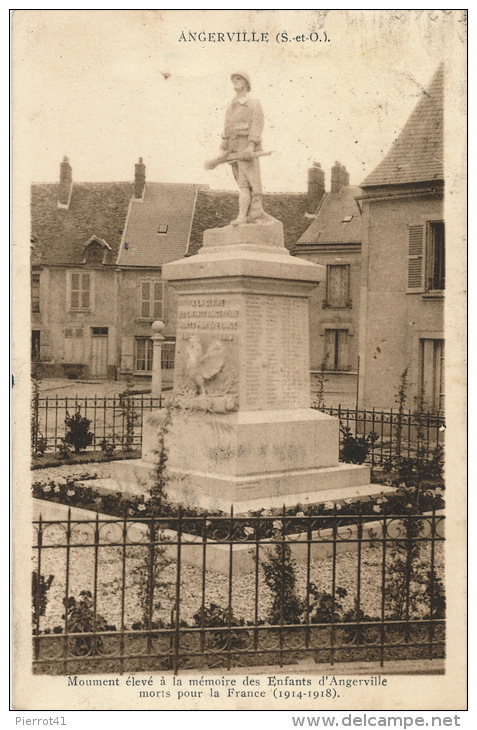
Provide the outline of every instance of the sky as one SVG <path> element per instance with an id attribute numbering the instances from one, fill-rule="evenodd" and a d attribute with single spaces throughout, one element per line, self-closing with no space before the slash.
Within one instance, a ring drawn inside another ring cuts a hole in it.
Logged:
<path id="1" fill-rule="evenodd" d="M 205 172 L 204 161 L 218 154 L 225 109 L 233 95 L 230 74 L 240 69 L 252 77 L 252 95 L 261 101 L 265 115 L 263 147 L 274 153 L 261 162 L 264 191 L 306 191 L 307 168 L 316 160 L 324 167 L 329 188 L 330 168 L 337 159 L 347 167 L 353 184 L 359 184 L 386 154 L 440 63 L 449 53 L 464 28 L 457 16 L 462 11 L 362 10 L 245 11 L 71 10 L 17 11 L 13 14 L 13 66 L 14 140 L 23 148 L 22 164 L 31 182 L 56 182 L 63 155 L 69 157 L 75 182 L 132 180 L 139 156 L 145 160 L 147 181 L 203 183 L 222 190 L 236 188 L 229 165 Z M 268 33 L 269 42 L 186 42 L 189 32 Z M 289 38 L 306 38 L 282 42 L 284 31 Z"/>

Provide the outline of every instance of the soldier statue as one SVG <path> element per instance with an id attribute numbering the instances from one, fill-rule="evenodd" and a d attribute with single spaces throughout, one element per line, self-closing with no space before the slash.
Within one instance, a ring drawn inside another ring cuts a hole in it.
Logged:
<path id="1" fill-rule="evenodd" d="M 237 72 L 230 75 L 236 95 L 227 108 L 220 157 L 205 164 L 207 169 L 213 169 L 216 165 L 226 162 L 231 164 L 234 176 L 239 188 L 239 212 L 237 218 L 230 223 L 235 226 L 250 223 L 260 223 L 271 218 L 264 210 L 262 204 L 262 193 L 259 158 L 270 153 L 263 153 L 261 144 L 264 119 L 261 105 L 259 101 L 250 96 L 251 86 L 250 78 L 246 72 Z"/>

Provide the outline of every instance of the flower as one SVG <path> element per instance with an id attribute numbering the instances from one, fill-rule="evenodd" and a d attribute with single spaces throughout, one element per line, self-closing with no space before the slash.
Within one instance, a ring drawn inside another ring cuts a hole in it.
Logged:
<path id="1" fill-rule="evenodd" d="M 60 491 L 60 486 L 57 484 L 54 488 L 54 492 L 57 493 L 61 492 Z"/>
<path id="2" fill-rule="evenodd" d="M 282 528 L 282 521 L 280 520 L 275 520 L 273 523 L 273 529 L 277 530 L 281 530 Z"/>
<path id="3" fill-rule="evenodd" d="M 304 512 L 300 511 L 302 512 L 297 512 L 296 515 L 298 517 L 305 517 L 305 516 Z"/>
<path id="4" fill-rule="evenodd" d="M 49 492 L 51 491 L 51 487 L 48 483 L 47 485 L 43 485 L 43 491 L 45 492 Z"/>
<path id="5" fill-rule="evenodd" d="M 334 503 L 330 501 L 324 504 L 324 509 L 331 510 L 333 510 L 334 506 Z"/>
<path id="6" fill-rule="evenodd" d="M 67 482 L 67 480 L 63 477 L 59 477 L 57 480 L 57 485 L 65 485 Z M 56 492 L 56 489 L 55 490 Z"/>
<path id="7" fill-rule="evenodd" d="M 140 511 L 142 511 L 146 510 L 146 505 L 144 503 L 140 503 L 137 505 L 137 509 Z"/>
<path id="8" fill-rule="evenodd" d="M 341 510 L 342 509 L 342 505 L 340 503 L 336 503 L 336 505 L 335 505 L 337 510 Z"/>
<path id="9" fill-rule="evenodd" d="M 374 506 L 373 504 L 373 511 L 377 513 L 381 512 L 382 511 L 380 506 L 379 504 L 375 504 Z"/>
<path id="10" fill-rule="evenodd" d="M 246 536 L 249 536 L 253 534 L 254 533 L 254 529 L 250 526 L 245 526 L 244 528 L 244 532 Z"/>
<path id="11" fill-rule="evenodd" d="M 67 495 L 70 496 L 74 496 L 75 492 L 74 488 L 71 488 L 67 490 Z"/>

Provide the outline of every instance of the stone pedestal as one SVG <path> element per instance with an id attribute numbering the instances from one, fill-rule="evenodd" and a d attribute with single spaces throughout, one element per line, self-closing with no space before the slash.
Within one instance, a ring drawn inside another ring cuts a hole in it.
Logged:
<path id="1" fill-rule="evenodd" d="M 284 246 L 282 223 L 273 219 L 268 222 L 205 231 L 203 248 L 195 256 L 165 265 L 163 275 L 178 293 L 177 330 L 172 421 L 166 440 L 169 455 L 168 469 L 174 480 L 168 488 L 168 498 L 191 505 L 229 510 L 232 503 L 237 514 L 255 508 L 362 496 L 382 490 L 369 484 L 369 467 L 339 464 L 339 421 L 310 407 L 308 295 L 324 277 L 324 267 L 291 256 Z M 152 472 L 163 413 L 157 410 L 145 418 L 142 461 L 114 466 L 117 482 L 143 481 Z"/>

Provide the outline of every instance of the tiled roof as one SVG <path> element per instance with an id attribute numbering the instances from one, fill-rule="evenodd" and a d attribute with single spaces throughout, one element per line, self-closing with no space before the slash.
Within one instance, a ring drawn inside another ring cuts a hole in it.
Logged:
<path id="1" fill-rule="evenodd" d="M 147 183 L 143 200 L 132 199 L 124 232 L 123 241 L 117 260 L 118 265 L 135 266 L 159 266 L 182 257 L 186 255 L 197 189 L 197 185 L 160 183 Z M 158 232 L 162 226 L 166 232 Z"/>
<path id="2" fill-rule="evenodd" d="M 106 263 L 114 264 L 118 252 L 128 207 L 133 191 L 133 183 L 74 183 L 69 209 L 58 209 L 59 184 L 34 184 L 31 189 L 32 195 L 31 206 L 32 264 L 77 264 L 84 260 L 84 245 L 94 236 L 105 240 L 112 250 L 107 253 Z"/>
<path id="3" fill-rule="evenodd" d="M 436 181 L 444 179 L 443 164 L 443 93 L 444 69 L 442 64 L 435 74 L 428 88 L 422 92 L 421 98 L 387 155 L 365 179 L 361 187 L 379 186 Z"/>
<path id="4" fill-rule="evenodd" d="M 130 266 L 158 266 L 197 252 L 202 244 L 203 230 L 228 225 L 238 212 L 238 192 L 214 191 L 197 185 L 156 183 L 147 182 L 143 201 L 133 199 L 134 183 L 74 183 L 69 209 L 57 209 L 59 184 L 33 184 L 32 189 L 31 213 L 32 217 L 32 264 L 78 264 L 84 260 L 84 246 L 94 236 L 104 240 L 112 248 L 107 254 L 106 263 Z M 274 193 L 263 196 L 265 210 L 284 224 L 285 244 L 291 251 L 310 221 L 305 216 L 307 195 L 294 193 Z M 158 233 L 160 226 L 167 226 L 167 233 Z"/>
<path id="5" fill-rule="evenodd" d="M 191 232 L 189 254 L 195 254 L 202 245 L 203 232 L 208 229 L 227 226 L 238 215 L 238 192 L 221 191 L 206 189 L 200 189 L 198 193 L 196 208 Z M 289 250 L 293 250 L 295 243 L 309 224 L 308 220 L 304 216 L 307 198 L 306 194 L 289 193 L 271 193 L 263 195 L 263 206 L 267 213 L 281 221 L 284 227 L 285 245 Z"/>
<path id="6" fill-rule="evenodd" d="M 361 190 L 358 186 L 345 186 L 337 193 L 326 193 L 314 219 L 297 243 L 297 249 L 300 245 L 350 243 L 361 243 L 361 218 L 358 206 L 354 198 L 360 194 Z"/>

